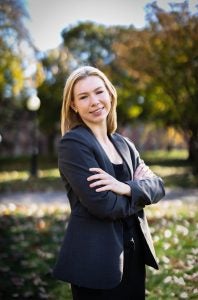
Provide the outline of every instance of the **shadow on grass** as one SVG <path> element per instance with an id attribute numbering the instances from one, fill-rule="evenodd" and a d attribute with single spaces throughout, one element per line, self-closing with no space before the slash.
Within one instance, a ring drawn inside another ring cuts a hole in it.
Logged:
<path id="1" fill-rule="evenodd" d="M 182 174 L 177 174 L 165 176 L 163 178 L 164 182 L 166 187 L 173 187 L 190 188 L 197 188 L 198 184 L 198 178 L 189 173 L 186 173 Z"/>
<path id="2" fill-rule="evenodd" d="M 38 167 L 40 174 L 38 178 L 29 178 L 30 158 L 28 157 L 13 158 L 9 159 L 8 158 L 0 159 L 0 192 L 4 193 L 9 192 L 26 191 L 30 192 L 39 191 L 44 191 L 57 190 L 64 191 L 64 187 L 58 171 L 57 157 L 43 157 L 39 157 Z M 192 175 L 192 167 L 186 158 L 187 156 L 187 152 L 177 151 L 170 152 L 160 151 L 150 151 L 142 154 L 142 156 L 146 163 L 150 166 L 153 171 L 164 179 L 166 186 L 190 188 L 197 187 L 198 182 L 198 178 Z"/>
<path id="3" fill-rule="evenodd" d="M 142 156 L 146 163 L 151 166 L 154 165 L 166 166 L 175 167 L 189 167 L 191 166 L 188 160 L 188 152 L 185 150 L 178 150 L 166 151 L 160 150 L 156 150 L 154 151 L 147 151 L 142 153 Z"/>
<path id="4" fill-rule="evenodd" d="M 145 159 L 146 164 L 151 165 L 149 166 L 155 165 L 174 167 L 192 167 L 192 166 L 187 159 L 170 159 L 172 160 L 168 159 Z"/>
<path id="5" fill-rule="evenodd" d="M 9 180 L 1 182 L 0 191 L 1 193 L 5 193 L 22 191 L 24 192 L 49 191 L 65 191 L 63 184 L 60 178 L 50 176 L 42 178 L 29 178 L 24 180 L 22 179 Z"/>
<path id="6" fill-rule="evenodd" d="M 145 161 L 148 165 L 155 165 L 157 164 L 163 166 L 189 166 L 189 161 L 188 163 L 186 151 L 174 151 L 170 152 L 157 150 L 155 151 L 151 151 L 143 152 L 141 156 Z M 25 156 L 21 157 L 10 157 L 0 158 L 0 171 L 10 171 L 21 170 L 28 171 L 30 170 L 31 158 L 30 156 Z M 38 158 L 38 165 L 39 169 L 47 169 L 45 170 L 58 167 L 58 160 L 57 156 L 45 156 L 39 155 Z"/>
<path id="7" fill-rule="evenodd" d="M 30 171 L 31 163 L 31 157 L 29 156 L 24 156 L 22 157 L 15 157 L 17 158 L 11 157 L 12 158 L 8 157 L 0 158 L 0 171 L 8 171 L 23 170 L 28 172 Z M 39 157 L 38 155 L 38 168 L 41 169 L 50 169 L 58 166 L 58 160 L 56 156 L 44 156 L 40 155 Z"/>

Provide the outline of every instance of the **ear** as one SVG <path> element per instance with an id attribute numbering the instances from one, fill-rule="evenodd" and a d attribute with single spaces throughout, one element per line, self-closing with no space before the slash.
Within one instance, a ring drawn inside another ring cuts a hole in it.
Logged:
<path id="1" fill-rule="evenodd" d="M 77 114 L 78 111 L 76 107 L 75 106 L 74 102 L 72 100 L 70 106 Z"/>

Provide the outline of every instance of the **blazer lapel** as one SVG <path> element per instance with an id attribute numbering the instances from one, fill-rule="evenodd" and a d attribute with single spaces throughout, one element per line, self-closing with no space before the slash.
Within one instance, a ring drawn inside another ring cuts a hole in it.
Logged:
<path id="1" fill-rule="evenodd" d="M 99 158 L 102 160 L 102 166 L 103 164 L 105 168 L 104 170 L 108 172 L 110 174 L 115 177 L 115 174 L 113 166 L 107 155 L 102 147 L 90 129 L 86 127 L 82 127 L 83 132 L 84 136 L 87 136 L 87 140 L 90 141 L 91 141 L 91 139 L 95 146 L 95 149 L 97 149 L 98 157 Z"/>
<path id="2" fill-rule="evenodd" d="M 111 141 L 114 145 L 117 151 L 118 151 L 122 158 L 126 163 L 128 167 L 131 177 L 132 181 L 133 179 L 133 165 L 130 152 L 129 147 L 125 140 L 119 134 L 115 133 L 113 135 L 112 133 L 109 137 Z M 114 168 L 113 167 L 111 162 L 100 144 L 97 140 L 96 138 L 89 128 L 83 127 L 81 129 L 83 134 L 86 135 L 88 140 L 89 140 L 91 137 L 94 142 L 96 147 L 100 154 L 100 158 L 101 156 L 103 158 L 103 162 L 105 165 L 107 171 L 114 176 L 115 176 Z"/>
<path id="3" fill-rule="evenodd" d="M 124 161 L 125 161 L 128 167 L 129 171 L 130 171 L 131 179 L 133 179 L 133 165 L 132 163 L 130 151 L 128 145 L 123 138 L 122 138 L 117 134 L 112 134 L 110 137 L 111 140 L 114 145 Z"/>

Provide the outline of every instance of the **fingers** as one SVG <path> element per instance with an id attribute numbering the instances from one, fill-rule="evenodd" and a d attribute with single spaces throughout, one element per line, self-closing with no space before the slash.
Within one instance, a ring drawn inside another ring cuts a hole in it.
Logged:
<path id="1" fill-rule="evenodd" d="M 137 168 L 134 174 L 134 179 L 139 180 L 143 179 L 150 178 L 154 177 L 156 175 L 149 169 L 148 165 L 147 167 L 144 163 L 141 163 Z"/>
<path id="2" fill-rule="evenodd" d="M 91 185 L 88 185 L 92 188 L 96 188 L 96 192 L 107 191 L 105 190 L 110 190 L 111 188 L 112 177 L 107 173 L 101 169 L 99 168 L 90 168 L 89 171 L 97 173 L 93 175 L 92 175 L 87 178 L 87 181 L 95 181 L 89 184 Z"/>
<path id="3" fill-rule="evenodd" d="M 110 175 L 106 173 L 106 172 L 101 169 L 97 168 L 90 168 L 89 171 L 97 173 L 93 175 L 92 175 L 87 178 L 88 181 L 98 180 L 107 178 L 107 176 L 111 176 Z"/>
<path id="4" fill-rule="evenodd" d="M 142 174 L 143 174 L 149 169 L 148 166 L 147 166 L 143 163 L 141 163 L 137 168 L 135 171 L 135 174 L 133 175 L 137 176 L 135 177 L 142 176 Z"/>
<path id="5" fill-rule="evenodd" d="M 97 192 L 108 191 L 110 190 L 118 194 L 123 194 L 123 183 L 122 183 L 118 181 L 112 176 L 100 168 L 90 168 L 89 171 L 95 174 L 88 176 L 87 181 L 91 183 L 89 184 L 90 188 L 95 188 L 96 193 Z M 152 178 L 156 176 L 149 168 L 148 166 L 143 163 L 140 163 L 136 170 L 134 174 L 134 180 L 140 180 L 145 179 Z"/>
<path id="6" fill-rule="evenodd" d="M 105 180 L 98 180 L 94 182 L 89 185 L 91 188 L 103 185 L 108 185 L 112 182 L 111 181 L 107 179 Z"/>
<path id="7" fill-rule="evenodd" d="M 111 190 L 111 186 L 109 185 L 103 185 L 105 186 L 100 186 L 100 187 L 95 189 L 96 192 L 108 191 Z"/>
<path id="8" fill-rule="evenodd" d="M 105 171 L 100 168 L 89 168 L 89 171 L 99 173 L 104 173 L 102 174 L 107 173 Z"/>

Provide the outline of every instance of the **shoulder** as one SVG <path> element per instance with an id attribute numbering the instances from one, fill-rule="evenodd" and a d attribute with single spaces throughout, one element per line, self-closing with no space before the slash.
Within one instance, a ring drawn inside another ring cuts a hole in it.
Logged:
<path id="1" fill-rule="evenodd" d="M 129 148 L 136 149 L 134 142 L 129 139 L 128 137 L 124 136 L 119 133 L 115 132 L 116 133 L 112 134 L 112 137 L 113 139 L 128 145 Z"/>
<path id="2" fill-rule="evenodd" d="M 60 140 L 59 143 L 59 148 L 63 147 L 67 145 L 74 145 L 78 144 L 79 146 L 82 145 L 83 145 L 89 148 L 95 143 L 95 139 L 93 134 L 90 129 L 84 126 L 77 126 L 64 134 Z"/>
<path id="3" fill-rule="evenodd" d="M 93 135 L 90 129 L 84 126 L 77 126 L 64 134 L 60 140 L 60 141 L 69 140 L 78 140 L 76 141 L 83 140 L 81 141 L 86 140 L 86 142 L 88 138 L 93 138 Z"/>

